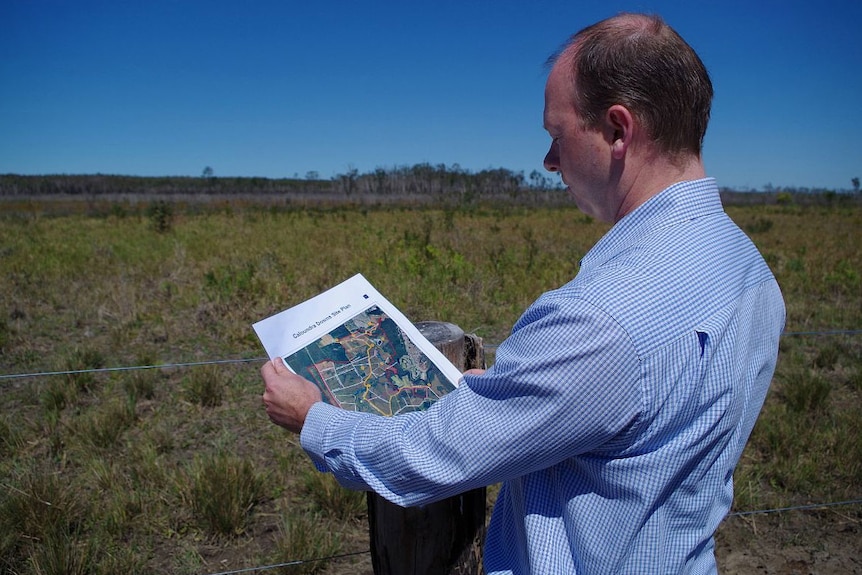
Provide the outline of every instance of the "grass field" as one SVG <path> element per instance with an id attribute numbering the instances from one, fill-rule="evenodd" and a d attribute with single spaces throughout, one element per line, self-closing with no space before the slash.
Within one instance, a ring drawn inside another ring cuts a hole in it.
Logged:
<path id="1" fill-rule="evenodd" d="M 261 349 L 250 325 L 360 271 L 412 320 L 448 320 L 494 345 L 503 339 L 522 311 L 542 292 L 561 285 L 577 273 L 579 259 L 608 228 L 570 208 L 475 207 L 464 209 L 246 207 L 187 211 L 156 202 L 143 211 L 107 210 L 101 215 L 44 216 L 36 209 L 0 211 L 0 375 L 61 373 L 0 379 L 0 572 L 22 574 L 207 573 L 359 552 L 348 557 L 269 570 L 280 573 L 362 573 L 369 569 L 364 495 L 343 491 L 328 477 L 316 473 L 292 436 L 268 422 L 260 402 Z M 862 328 L 862 207 L 855 205 L 801 206 L 730 206 L 727 211 L 756 242 L 779 280 L 787 302 L 788 320 L 773 388 L 736 474 L 736 511 L 862 498 L 862 334 L 822 334 Z M 862 512 L 853 505 L 843 510 L 858 531 Z M 136 366 L 163 367 L 95 372 L 91 369 Z"/>

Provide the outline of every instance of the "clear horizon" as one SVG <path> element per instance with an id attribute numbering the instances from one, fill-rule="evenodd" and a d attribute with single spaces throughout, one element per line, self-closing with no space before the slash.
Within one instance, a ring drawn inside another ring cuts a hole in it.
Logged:
<path id="1" fill-rule="evenodd" d="M 424 163 L 460 167 L 472 172 L 500 168 L 528 174 L 541 168 L 549 140 L 541 125 L 546 58 L 579 28 L 621 11 L 654 12 L 664 17 L 700 54 L 712 76 L 716 94 L 704 151 L 707 172 L 725 188 L 761 190 L 769 186 L 850 190 L 852 178 L 862 176 L 862 151 L 851 139 L 862 130 L 862 44 L 859 40 L 862 2 L 741 2 L 621 1 L 600 8 L 573 3 L 490 1 L 415 4 L 331 2 L 323 6 L 264 1 L 241 5 L 226 1 L 124 3 L 87 0 L 76 3 L 13 0 L 0 6 L 6 30 L 0 41 L 0 173 L 25 175 L 102 174 L 154 177 L 199 176 L 208 165 L 218 177 L 302 178 L 316 171 L 322 180 L 355 169 L 362 173 Z"/>

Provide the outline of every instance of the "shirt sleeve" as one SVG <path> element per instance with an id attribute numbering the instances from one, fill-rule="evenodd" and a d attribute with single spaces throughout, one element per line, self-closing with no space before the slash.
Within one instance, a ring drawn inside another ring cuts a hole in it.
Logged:
<path id="1" fill-rule="evenodd" d="M 495 364 L 482 376 L 465 376 L 461 385 L 426 411 L 389 417 L 346 411 L 319 402 L 310 411 L 300 438 L 302 445 L 320 470 L 332 472 L 343 486 L 354 489 L 371 489 L 399 505 L 423 504 L 536 471 L 625 437 L 636 423 L 643 407 L 638 358 L 627 334 L 604 312 L 578 299 L 555 296 L 550 291 L 527 310 L 507 340 L 498 347 Z"/>

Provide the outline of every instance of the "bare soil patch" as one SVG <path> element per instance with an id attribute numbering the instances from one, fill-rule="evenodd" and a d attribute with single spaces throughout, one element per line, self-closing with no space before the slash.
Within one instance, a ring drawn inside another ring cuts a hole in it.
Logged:
<path id="1" fill-rule="evenodd" d="M 862 505 L 851 505 L 820 511 L 793 511 L 771 514 L 730 517 L 720 526 L 716 536 L 716 553 L 720 573 L 727 575 L 845 575 L 862 573 Z"/>

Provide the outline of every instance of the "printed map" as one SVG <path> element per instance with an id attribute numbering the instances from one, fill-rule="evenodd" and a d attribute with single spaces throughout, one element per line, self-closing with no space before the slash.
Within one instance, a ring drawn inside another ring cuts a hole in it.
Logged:
<path id="1" fill-rule="evenodd" d="M 379 414 L 386 416 L 426 409 L 434 402 L 455 388 L 439 370 L 403 333 L 396 323 L 375 305 L 362 312 L 303 349 L 285 358 L 286 363 L 298 374 L 316 383 L 321 389 L 325 401 L 345 409 Z"/>

